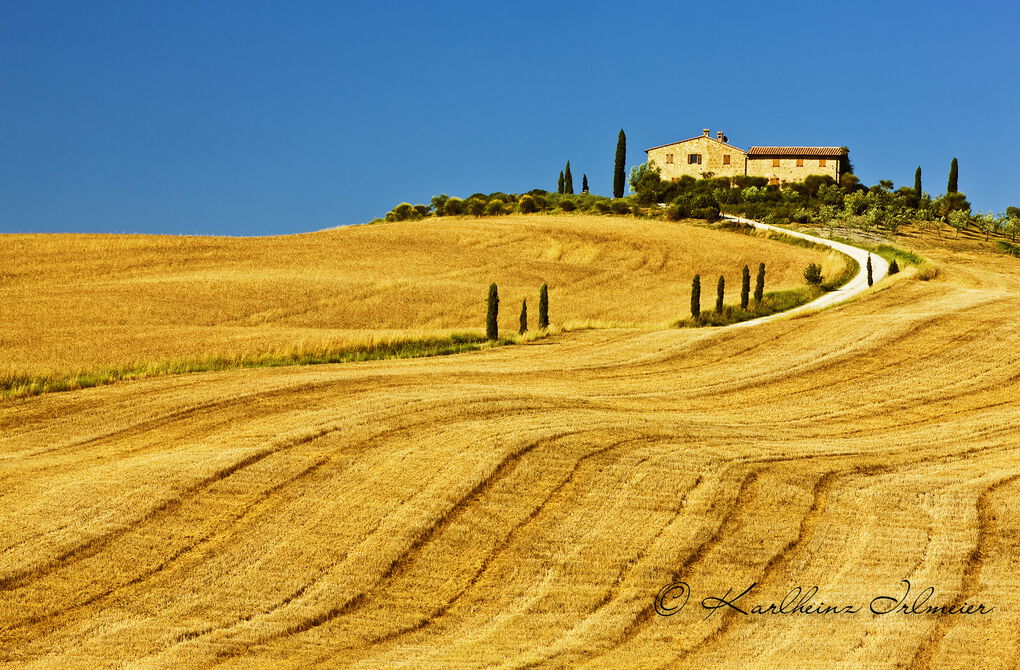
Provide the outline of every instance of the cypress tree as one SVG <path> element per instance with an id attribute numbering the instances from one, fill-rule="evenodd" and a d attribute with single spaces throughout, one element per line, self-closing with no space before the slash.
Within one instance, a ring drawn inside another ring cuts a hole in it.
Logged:
<path id="1" fill-rule="evenodd" d="M 499 302 L 497 286 L 494 282 L 490 285 L 487 303 L 486 334 L 487 339 L 492 340 L 498 339 L 498 306 Z"/>
<path id="2" fill-rule="evenodd" d="M 742 282 L 740 298 L 741 309 L 745 310 L 748 308 L 750 295 L 750 276 L 749 267 L 745 265 L 742 271 Z"/>
<path id="3" fill-rule="evenodd" d="M 626 151 L 626 137 L 622 128 L 618 136 L 618 140 L 616 149 L 613 184 L 613 193 L 615 198 L 619 198 L 623 197 L 626 182 L 625 175 Z"/>
<path id="4" fill-rule="evenodd" d="M 954 193 L 958 192 L 958 161 L 956 157 L 952 159 L 947 188 L 947 193 Z"/>
<path id="5" fill-rule="evenodd" d="M 564 176 L 564 194 L 574 194 L 573 184 L 571 170 L 570 165 L 570 161 L 568 160 L 565 167 Z"/>
<path id="6" fill-rule="evenodd" d="M 589 187 L 587 178 L 586 174 L 583 174 L 582 183 L 582 193 L 589 193 Z"/>
<path id="7" fill-rule="evenodd" d="M 700 317 L 700 296 L 701 290 L 700 279 L 700 275 L 695 275 L 692 282 L 691 299 L 691 315 L 696 319 Z"/>
<path id="8" fill-rule="evenodd" d="M 917 196 L 921 198 L 922 192 L 922 170 L 920 166 L 918 166 L 915 172 L 914 185 L 914 189 Z"/>
<path id="9" fill-rule="evenodd" d="M 866 267 L 867 273 L 867 282 L 869 287 L 873 285 L 873 268 L 870 253 L 867 259 Z"/>
<path id="10" fill-rule="evenodd" d="M 755 303 L 761 303 L 763 297 L 766 268 L 765 263 L 760 263 L 759 265 L 754 293 L 754 297 Z"/>
<path id="11" fill-rule="evenodd" d="M 898 273 L 900 270 L 897 260 L 893 259 L 889 267 L 888 271 L 890 275 Z"/>
<path id="12" fill-rule="evenodd" d="M 564 192 L 564 174 L 562 169 L 559 174 L 558 180 L 557 193 L 562 195 Z"/>
<path id="13" fill-rule="evenodd" d="M 527 323 L 527 309 L 526 298 L 522 302 L 522 306 L 520 315 L 519 320 L 519 334 L 524 334 L 528 330 Z"/>
<path id="14" fill-rule="evenodd" d="M 540 329 L 545 329 L 549 327 L 548 306 L 548 291 L 547 284 L 543 283 L 540 289 L 538 325 Z"/>
<path id="15" fill-rule="evenodd" d="M 725 283 L 724 276 L 720 276 L 717 285 L 717 289 L 716 312 L 720 314 L 723 312 L 724 301 Z"/>

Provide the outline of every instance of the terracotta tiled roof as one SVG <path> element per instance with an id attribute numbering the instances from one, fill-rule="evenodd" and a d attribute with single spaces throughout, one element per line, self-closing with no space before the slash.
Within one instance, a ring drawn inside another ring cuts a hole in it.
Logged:
<path id="1" fill-rule="evenodd" d="M 699 135 L 694 137 L 649 148 L 644 150 L 646 153 L 652 150 L 683 143 L 699 139 L 710 139 L 742 153 L 747 153 L 742 149 L 726 142 L 721 142 L 716 138 L 703 135 Z"/>
<path id="2" fill-rule="evenodd" d="M 779 156 L 843 156 L 848 153 L 843 147 L 752 147 L 747 152 L 748 156 L 764 156 L 768 157 Z"/>

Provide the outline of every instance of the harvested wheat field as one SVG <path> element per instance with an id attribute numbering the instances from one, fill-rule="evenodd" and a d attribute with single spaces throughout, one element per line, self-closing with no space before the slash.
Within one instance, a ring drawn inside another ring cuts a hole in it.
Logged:
<path id="1" fill-rule="evenodd" d="M 0 403 L 0 661 L 17 668 L 743 668 L 1006 668 L 1020 660 L 1020 474 L 1016 450 L 1020 433 L 1020 261 L 982 251 L 975 242 L 905 241 L 941 266 L 939 278 L 923 283 L 903 273 L 851 302 L 813 315 L 741 329 L 602 329 L 563 333 L 529 344 L 437 358 L 220 372 L 148 379 Z M 679 308 L 651 302 L 663 267 L 683 276 L 691 266 L 664 251 L 674 228 L 651 226 L 646 249 L 606 249 L 613 222 L 562 243 L 562 257 L 634 263 L 619 275 L 576 272 L 575 285 L 589 287 L 590 313 L 561 293 L 556 304 L 579 319 L 664 319 Z M 552 242 L 507 221 L 494 248 L 468 223 L 455 223 L 446 239 L 469 239 L 480 259 L 464 276 L 478 284 L 491 255 L 524 249 L 535 268 Z M 983 605 L 988 614 L 870 613 L 876 598 L 901 596 L 903 579 L 911 582 L 910 604 L 928 586 L 936 592 L 917 607 Z M 812 603 L 857 608 L 859 612 L 759 614 L 797 588 L 819 587 Z M 690 602 L 672 617 L 656 614 L 656 593 L 680 580 L 690 586 Z M 749 612 L 703 610 L 703 598 L 735 596 L 757 584 L 738 604 Z M 250 243 L 209 241 L 214 258 Z M 300 329 L 312 327 L 295 313 L 272 322 Z M 810 253 L 792 246 L 791 279 Z M 543 273 L 521 270 L 519 290 L 536 284 Z M 223 312 L 224 323 L 252 317 L 241 308 Z M 452 284 L 464 281 L 451 267 L 439 275 Z M 388 236 L 381 225 L 357 234 Z"/>
<path id="2" fill-rule="evenodd" d="M 806 263 L 825 261 L 825 253 L 690 225 L 621 217 L 531 215 L 480 219 L 470 218 L 357 226 L 308 234 L 262 238 L 219 238 L 125 235 L 8 235 L 0 237 L 0 361 L 0 375 L 42 375 L 200 356 L 227 356 L 278 349 L 309 348 L 484 328 L 485 300 L 490 282 L 500 284 L 503 332 L 516 332 L 521 301 L 527 297 L 535 319 L 540 285 L 549 283 L 553 322 L 560 325 L 667 323 L 687 314 L 691 277 L 700 272 L 705 279 L 705 303 L 714 300 L 715 278 L 724 273 L 734 297 L 742 266 L 767 262 L 769 290 L 803 284 L 801 274 Z"/>

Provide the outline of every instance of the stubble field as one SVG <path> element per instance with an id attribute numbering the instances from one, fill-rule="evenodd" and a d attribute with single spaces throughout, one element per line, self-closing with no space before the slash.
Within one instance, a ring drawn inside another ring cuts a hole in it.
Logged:
<path id="1" fill-rule="evenodd" d="M 0 659 L 12 667 L 243 668 L 560 668 L 831 667 L 858 668 L 1015 667 L 1020 653 L 1016 599 L 1020 589 L 1020 503 L 1015 449 L 1020 428 L 1020 263 L 976 249 L 971 241 L 910 241 L 943 269 L 935 282 L 901 278 L 836 309 L 744 329 L 663 330 L 616 328 L 564 333 L 535 343 L 441 358 L 221 372 L 144 380 L 0 403 Z M 754 584 L 748 604 L 778 602 L 795 586 L 819 586 L 818 602 L 865 606 L 855 615 L 745 615 L 720 611 L 706 619 L 699 601 Z M 929 604 L 983 603 L 996 608 L 989 616 L 871 615 L 866 605 L 878 595 L 899 595 L 903 579 L 937 590 Z M 681 580 L 691 586 L 691 602 L 673 617 L 658 617 L 652 604 L 661 587 Z M 793 247 L 795 277 L 811 252 Z M 634 319 L 620 310 L 604 320 Z"/>
<path id="2" fill-rule="evenodd" d="M 528 299 L 534 324 L 540 285 L 548 283 L 555 324 L 665 324 L 687 314 L 691 277 L 702 273 L 706 306 L 714 301 L 715 279 L 725 273 L 735 302 L 741 267 L 767 261 L 769 290 L 803 284 L 801 274 L 808 261 L 823 262 L 826 254 L 769 241 L 750 244 L 744 236 L 687 225 L 623 217 L 531 216 L 460 218 L 359 226 L 299 235 L 257 238 L 91 235 L 10 235 L 0 238 L 0 375 L 41 375 L 199 356 L 227 356 L 258 352 L 348 344 L 468 330 L 484 332 L 485 300 L 490 282 L 500 285 L 502 332 L 515 332 L 522 299 Z"/>

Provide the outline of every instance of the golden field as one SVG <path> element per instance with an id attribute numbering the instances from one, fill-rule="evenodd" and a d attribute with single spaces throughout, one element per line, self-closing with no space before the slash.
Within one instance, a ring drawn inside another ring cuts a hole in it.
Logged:
<path id="1" fill-rule="evenodd" d="M 502 333 L 515 332 L 522 299 L 528 298 L 532 325 L 537 323 L 538 291 L 544 281 L 550 286 L 551 320 L 557 325 L 582 325 L 590 322 L 664 325 L 688 313 L 691 277 L 702 273 L 704 305 L 714 304 L 716 277 L 725 273 L 733 302 L 737 300 L 741 267 L 768 263 L 768 290 L 802 284 L 803 267 L 826 254 L 769 241 L 750 245 L 745 237 L 695 226 L 621 217 L 530 215 L 483 219 L 466 218 L 356 226 L 308 234 L 261 238 L 224 238 L 123 235 L 8 235 L 0 237 L 0 334 L 0 375 L 41 375 L 198 356 L 226 356 L 271 350 L 336 345 L 464 330 L 484 331 L 485 300 L 491 281 L 500 285 Z"/>
<path id="2" fill-rule="evenodd" d="M 1009 668 L 1020 659 L 1020 505 L 1017 445 L 1020 434 L 1020 260 L 985 252 L 973 240 L 906 240 L 942 268 L 938 279 L 922 283 L 903 274 L 846 304 L 814 314 L 741 329 L 610 328 L 557 334 L 529 345 L 497 348 L 450 357 L 219 372 L 148 379 L 0 403 L 0 663 L 16 668 L 745 668 Z M 562 243 L 562 258 L 606 268 L 628 257 L 634 265 L 550 278 L 542 255 L 553 237 L 571 238 L 572 219 L 521 222 L 550 228 L 548 237 L 506 228 L 492 247 L 464 221 L 435 237 L 475 241 L 467 274 L 441 271 L 446 246 L 435 242 L 437 289 L 500 280 L 482 268 L 539 267 L 507 281 L 504 307 L 544 279 L 563 289 L 551 299 L 554 316 L 615 322 L 666 320 L 685 307 L 695 229 L 642 222 L 577 222 L 576 243 Z M 878 595 L 898 594 L 905 578 L 919 591 L 933 585 L 938 604 L 985 603 L 991 615 L 745 615 L 720 611 L 706 619 L 699 600 L 758 583 L 744 604 L 779 602 L 794 586 L 820 587 L 815 603 L 865 605 Z M 252 261 L 258 242 L 210 240 L 206 268 L 177 267 L 181 278 L 222 273 L 236 243 L 235 276 L 250 262 L 252 290 L 268 295 L 277 276 Z M 318 239 L 324 258 L 344 255 L 337 232 L 266 241 L 283 246 L 261 258 L 309 257 Z M 654 613 L 655 593 L 681 579 L 694 591 L 688 606 L 670 618 Z M 389 328 L 460 327 L 477 312 L 467 289 L 455 320 L 428 322 L 434 308 Z M 649 241 L 621 250 L 588 228 L 647 225 Z M 332 328 L 280 301 L 268 329 Z M 227 298 L 208 323 L 238 328 L 254 316 Z M 769 245 L 767 254 L 794 251 L 785 277 L 794 283 L 812 251 Z M 331 299 L 312 275 L 331 275 L 327 259 L 292 291 Z M 88 283 L 115 305 L 118 279 Z M 766 253 L 761 240 L 732 235 L 748 254 Z M 144 278 L 161 255 L 151 250 L 134 272 Z M 159 313 L 137 305 L 135 316 L 158 323 Z M 355 234 L 389 236 L 385 226 L 372 226 Z M 86 350 L 67 360 L 92 362 Z M 139 332 L 137 347 L 155 346 Z M 569 296 L 586 286 L 588 300 Z"/>

